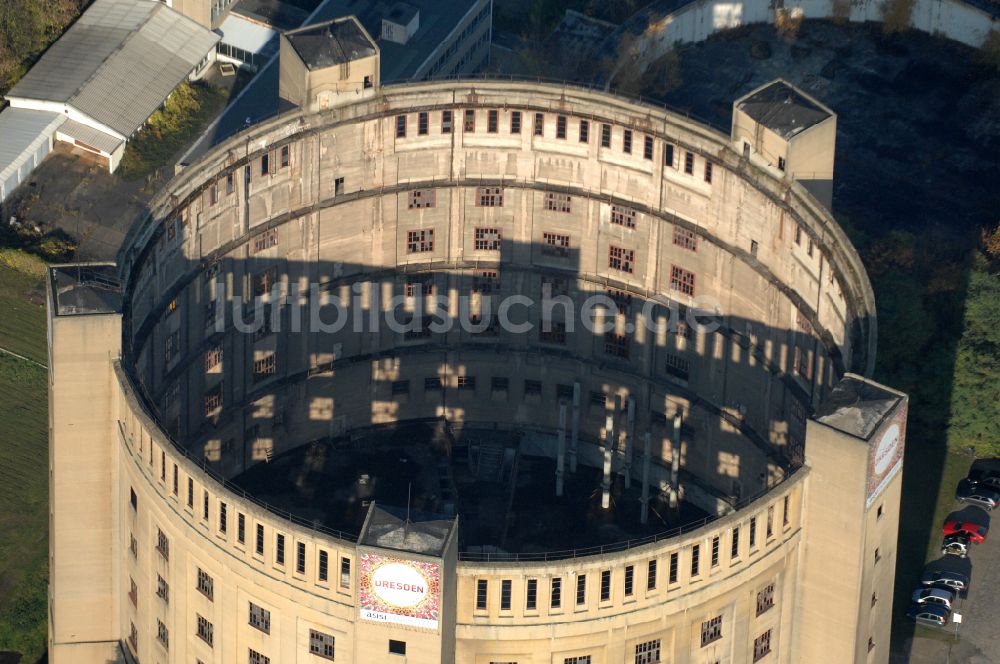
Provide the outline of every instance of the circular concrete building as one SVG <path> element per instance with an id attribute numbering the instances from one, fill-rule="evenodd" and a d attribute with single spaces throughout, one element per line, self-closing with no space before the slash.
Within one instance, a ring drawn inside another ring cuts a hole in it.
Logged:
<path id="1" fill-rule="evenodd" d="M 353 61 L 355 88 L 306 85 L 296 109 L 229 139 L 180 173 L 155 200 L 122 249 L 118 266 L 64 266 L 51 271 L 53 562 L 50 655 L 53 662 L 250 662 L 570 663 L 887 661 L 906 397 L 866 380 L 874 360 L 875 314 L 871 288 L 858 256 L 825 207 L 803 187 L 801 142 L 834 116 L 793 89 L 746 98 L 740 112 L 759 124 L 756 134 L 726 136 L 669 111 L 594 91 L 535 83 L 457 81 L 380 87 Z M 789 151 L 769 166 L 779 142 Z"/>

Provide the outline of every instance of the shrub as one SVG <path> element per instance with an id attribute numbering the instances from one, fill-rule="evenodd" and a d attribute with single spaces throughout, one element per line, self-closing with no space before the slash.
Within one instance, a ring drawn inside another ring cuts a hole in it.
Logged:
<path id="1" fill-rule="evenodd" d="M 992 229 L 983 229 L 981 233 L 981 240 L 984 251 L 989 258 L 993 260 L 1000 260 L 1000 222 Z"/>
<path id="2" fill-rule="evenodd" d="M 225 98 L 224 93 L 203 84 L 192 84 L 185 81 L 174 91 L 161 108 L 150 117 L 146 124 L 127 144 L 118 173 L 125 179 L 139 179 L 153 176 L 157 169 L 167 164 L 172 157 L 199 132 L 201 126 L 223 105 Z"/>
<path id="3" fill-rule="evenodd" d="M 987 257 L 978 251 L 970 273 L 966 297 L 963 332 L 957 348 L 948 435 L 948 444 L 954 450 L 973 448 L 981 455 L 995 455 L 1000 453 L 1000 326 L 996 325 L 1000 317 L 1000 276 L 991 271 Z"/>

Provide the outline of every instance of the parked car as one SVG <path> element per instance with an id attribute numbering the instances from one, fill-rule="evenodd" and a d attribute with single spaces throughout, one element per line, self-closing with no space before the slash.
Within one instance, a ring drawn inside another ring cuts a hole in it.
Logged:
<path id="1" fill-rule="evenodd" d="M 977 544 L 983 543 L 986 539 L 988 532 L 988 527 L 969 521 L 963 521 L 959 519 L 951 519 L 946 521 L 943 527 L 943 535 L 948 535 L 962 533 L 966 534 L 971 542 Z"/>
<path id="2" fill-rule="evenodd" d="M 937 604 L 952 610 L 952 604 L 955 598 L 955 593 L 951 590 L 945 588 L 932 586 L 915 589 L 910 600 L 914 604 Z"/>
<path id="3" fill-rule="evenodd" d="M 963 558 L 967 557 L 970 545 L 969 538 L 964 534 L 959 533 L 946 536 L 943 541 L 941 547 L 941 553 L 945 555 L 953 555 Z"/>
<path id="4" fill-rule="evenodd" d="M 907 617 L 918 623 L 936 627 L 943 627 L 947 625 L 951 613 L 950 609 L 939 604 L 912 604 L 907 612 Z"/>
<path id="5" fill-rule="evenodd" d="M 921 578 L 921 584 L 927 586 L 934 586 L 946 587 L 957 592 L 967 589 L 969 582 L 969 577 L 960 572 L 938 569 L 925 570 Z"/>
<path id="6" fill-rule="evenodd" d="M 1000 469 L 992 469 L 974 468 L 969 471 L 966 481 L 974 485 L 984 486 L 996 490 L 1000 490 Z"/>
<path id="7" fill-rule="evenodd" d="M 978 506 L 986 510 L 993 510 L 1000 502 L 1000 493 L 986 484 L 979 484 L 971 482 L 967 480 L 963 480 L 958 486 L 956 492 L 956 496 L 957 500 L 969 504 Z"/>

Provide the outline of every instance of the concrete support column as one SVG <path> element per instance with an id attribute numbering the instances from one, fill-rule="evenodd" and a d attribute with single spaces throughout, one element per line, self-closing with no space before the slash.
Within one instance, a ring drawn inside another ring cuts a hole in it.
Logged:
<path id="1" fill-rule="evenodd" d="M 605 433 L 605 442 L 603 451 L 604 457 L 603 464 L 602 487 L 602 508 L 607 510 L 610 506 L 610 490 L 613 446 L 614 424 L 614 420 L 613 413 L 609 412 L 606 416 Z"/>
<path id="2" fill-rule="evenodd" d="M 673 420 L 672 446 L 671 461 L 670 490 L 670 507 L 675 509 L 678 505 L 679 481 L 679 468 L 681 445 L 680 438 L 682 422 L 681 414 L 679 408 Z"/>
<path id="3" fill-rule="evenodd" d="M 631 485 L 632 463 L 635 431 L 635 396 L 631 393 L 628 400 L 627 417 L 627 424 L 624 455 L 624 485 L 627 490 Z"/>
<path id="4" fill-rule="evenodd" d="M 651 434 L 647 431 L 644 437 L 644 443 L 642 473 L 642 488 L 640 521 L 644 526 L 648 521 L 649 497 L 649 479 L 651 459 Z"/>
<path id="5" fill-rule="evenodd" d="M 563 494 L 564 471 L 566 450 L 566 419 L 567 409 L 566 402 L 560 401 L 557 457 L 556 476 L 556 496 L 560 498 Z"/>
<path id="6" fill-rule="evenodd" d="M 571 436 L 569 452 L 569 459 L 570 473 L 576 473 L 577 467 L 577 456 L 579 432 L 580 412 L 580 394 L 581 390 L 579 382 L 574 382 L 573 391 L 571 430 Z"/>

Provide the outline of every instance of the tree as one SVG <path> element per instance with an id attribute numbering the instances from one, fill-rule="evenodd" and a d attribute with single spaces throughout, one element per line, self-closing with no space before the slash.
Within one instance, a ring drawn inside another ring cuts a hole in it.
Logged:
<path id="1" fill-rule="evenodd" d="M 916 237 L 906 230 L 894 229 L 885 235 L 873 241 L 867 251 L 866 259 L 868 270 L 875 275 L 897 268 L 910 271 L 914 266 L 916 257 Z"/>
<path id="2" fill-rule="evenodd" d="M 987 257 L 978 251 L 970 273 L 966 298 L 963 332 L 956 355 L 948 436 L 949 445 L 954 449 L 973 447 L 981 454 L 1000 454 L 1000 276 L 992 272 Z"/>
<path id="3" fill-rule="evenodd" d="M 1000 259 L 1000 222 L 992 230 L 986 229 L 982 230 L 981 240 L 984 252 L 992 260 L 996 260 Z"/>
<path id="4" fill-rule="evenodd" d="M 28 70 L 49 45 L 60 36 L 91 0 L 4 0 L 0 12 L 0 95 L 5 95 L 9 90 Z"/>

